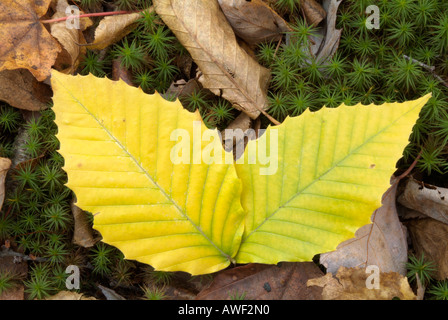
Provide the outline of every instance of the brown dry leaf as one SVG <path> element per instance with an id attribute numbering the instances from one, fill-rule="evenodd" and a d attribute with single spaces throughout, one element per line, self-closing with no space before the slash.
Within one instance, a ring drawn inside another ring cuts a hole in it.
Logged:
<path id="1" fill-rule="evenodd" d="M 57 293 L 57 294 L 47 298 L 44 300 L 97 300 L 96 298 L 92 297 L 87 297 L 82 294 L 76 292 L 66 291 L 61 291 Z"/>
<path id="2" fill-rule="evenodd" d="M 101 50 L 118 41 L 131 32 L 137 25 L 137 20 L 141 17 L 141 13 L 130 13 L 132 14 L 115 15 L 111 16 L 107 16 L 103 19 L 101 21 L 96 29 L 93 43 L 86 47 L 90 49 L 95 50 Z M 148 9 L 148 12 L 152 12 L 154 10 L 152 6 Z"/>
<path id="3" fill-rule="evenodd" d="M 398 197 L 397 201 L 405 207 L 415 210 L 441 222 L 448 224 L 448 189 L 432 186 L 425 185 L 417 180 L 410 178 L 406 183 L 403 193 Z"/>
<path id="4" fill-rule="evenodd" d="M 18 285 L 5 291 L 1 294 L 0 295 L 0 301 L 13 300 L 24 300 L 24 286 L 22 285 Z"/>
<path id="5" fill-rule="evenodd" d="M 134 86 L 134 83 L 132 81 L 133 76 L 130 70 L 123 67 L 120 58 L 117 58 L 113 60 L 112 65 L 112 80 L 117 81 L 120 79 L 124 81 L 126 83 L 131 86 Z"/>
<path id="6" fill-rule="evenodd" d="M 200 90 L 200 86 L 199 85 L 195 79 L 190 79 L 188 82 L 183 79 L 181 79 L 177 81 L 172 83 L 168 89 L 162 96 L 165 98 L 182 98 L 190 95 L 196 91 Z"/>
<path id="7" fill-rule="evenodd" d="M 27 69 L 35 76 L 37 80 L 42 81 L 49 77 L 51 68 L 54 63 L 61 48 L 57 41 L 51 36 L 39 20 L 47 11 L 51 0 L 41 0 L 37 1 L 21 0 L 1 0 L 0 5 L 0 71 L 7 69 L 8 70 L 23 68 Z"/>
<path id="8" fill-rule="evenodd" d="M 190 53 L 193 59 L 198 65 L 203 75 L 199 80 L 204 87 L 228 100 L 237 108 L 255 119 L 267 106 L 267 89 L 270 78 L 270 71 L 260 65 L 239 46 L 235 35 L 225 16 L 222 12 L 217 1 L 199 0 L 194 2 L 183 0 L 155 0 L 154 5 L 157 12 L 183 45 Z"/>
<path id="9" fill-rule="evenodd" d="M 80 29 L 75 28 L 71 29 L 67 28 L 65 21 L 51 24 L 51 35 L 57 39 L 63 48 L 57 59 L 55 64 L 60 71 L 66 73 L 73 73 L 76 69 L 79 63 L 80 56 L 85 55 L 86 49 L 84 46 L 80 46 L 80 44 L 85 44 L 86 42 L 82 32 L 94 23 L 89 19 L 80 19 Z M 52 20 L 66 16 L 66 9 L 69 5 L 67 0 L 58 0 L 57 5 L 55 9 L 56 13 L 52 16 Z"/>
<path id="10" fill-rule="evenodd" d="M 254 132 L 252 131 L 246 131 L 252 128 L 252 120 L 246 113 L 241 113 L 238 117 L 231 122 L 226 129 L 221 132 L 224 148 L 229 152 L 233 150 L 235 160 L 240 158 L 244 152 L 246 146 L 249 140 L 253 140 L 257 137 L 249 134 Z M 244 135 L 237 137 L 232 135 L 231 137 L 226 137 L 226 130 L 231 130 L 232 133 L 239 132 L 236 130 L 240 130 Z"/>
<path id="11" fill-rule="evenodd" d="M 117 293 L 113 290 L 109 288 L 105 287 L 101 285 L 98 285 L 98 287 L 102 292 L 104 296 L 105 296 L 107 300 L 126 300 L 125 298 Z"/>
<path id="12" fill-rule="evenodd" d="M 342 29 L 336 29 L 336 24 L 337 14 L 338 8 L 342 0 L 323 0 L 323 7 L 327 14 L 324 25 L 318 29 L 317 35 L 310 37 L 312 41 L 311 52 L 317 61 L 325 62 L 332 58 L 336 51 L 338 47 L 342 32 Z"/>
<path id="13" fill-rule="evenodd" d="M 73 238 L 72 242 L 77 245 L 87 248 L 91 247 L 95 245 L 95 243 L 99 241 L 99 239 L 94 239 L 93 235 L 93 231 L 88 222 L 88 220 L 85 212 L 74 204 L 74 201 L 71 205 L 71 209 L 74 219 L 74 231 Z"/>
<path id="14" fill-rule="evenodd" d="M 196 300 L 229 300 L 231 296 L 236 294 L 241 295 L 245 293 L 245 299 L 270 300 L 317 300 L 321 299 L 321 289 L 317 288 L 308 288 L 306 284 L 309 279 L 321 277 L 323 273 L 313 262 L 287 263 L 276 265 L 250 264 L 226 270 L 218 273 L 211 285 L 199 293 Z"/>
<path id="15" fill-rule="evenodd" d="M 23 69 L 17 69 L 15 70 L 5 70 L 0 72 L 0 100 L 4 101 L 16 108 L 32 111 L 39 111 L 47 107 L 47 103 L 51 101 L 52 93 L 51 88 L 47 85 L 41 82 L 38 82 L 34 76 L 27 70 Z"/>
<path id="16" fill-rule="evenodd" d="M 0 211 L 1 209 L 4 201 L 5 195 L 5 183 L 6 175 L 11 165 L 11 160 L 7 158 L 0 158 Z"/>
<path id="17" fill-rule="evenodd" d="M 318 286 L 323 288 L 322 296 L 323 300 L 391 300 L 396 297 L 402 300 L 416 300 L 417 298 L 410 287 L 406 277 L 394 272 L 386 273 L 380 273 L 379 277 L 379 289 L 372 288 L 372 289 L 367 288 L 366 281 L 370 273 L 366 273 L 365 268 L 349 268 L 341 267 L 334 278 L 331 272 L 320 278 L 312 279 L 308 280 L 307 285 L 310 287 Z"/>
<path id="18" fill-rule="evenodd" d="M 448 225 L 430 218 L 424 219 L 413 219 L 407 224 L 417 258 L 423 255 L 427 261 L 434 261 L 436 265 L 436 272 L 433 276 L 440 281 L 448 278 Z"/>
<path id="19" fill-rule="evenodd" d="M 357 230 L 354 238 L 345 241 L 338 245 L 337 250 L 320 255 L 320 263 L 327 267 L 327 272 L 336 273 L 340 266 L 349 267 L 365 267 L 369 265 L 377 265 L 382 272 L 396 272 L 403 275 L 406 275 L 407 249 L 408 249 L 405 230 L 398 218 L 395 202 L 396 196 L 396 191 L 398 183 L 396 181 L 383 196 L 382 203 L 383 205 L 373 213 L 371 220 L 372 224 L 366 225 Z"/>
<path id="20" fill-rule="evenodd" d="M 219 3 L 226 17 L 236 34 L 247 43 L 251 45 L 255 45 L 264 41 L 273 41 L 281 39 L 283 33 L 293 31 L 284 20 L 273 10 L 261 0 L 254 0 L 250 1 L 242 0 L 218 0 Z"/>
<path id="21" fill-rule="evenodd" d="M 322 20 L 326 18 L 327 14 L 327 13 L 321 5 L 314 0 L 301 0 L 301 8 L 302 8 L 308 23 L 313 26 L 317 26 Z"/>

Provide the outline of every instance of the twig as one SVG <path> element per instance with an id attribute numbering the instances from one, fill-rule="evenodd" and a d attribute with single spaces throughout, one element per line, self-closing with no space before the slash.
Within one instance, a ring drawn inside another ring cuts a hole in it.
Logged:
<path id="1" fill-rule="evenodd" d="M 435 72 L 435 66 L 430 66 L 423 63 L 406 55 L 403 55 L 403 57 L 407 60 L 411 61 L 419 65 L 428 71 L 437 79 L 446 87 L 448 88 L 448 83 L 442 78 L 437 74 Z"/>
<path id="2" fill-rule="evenodd" d="M 399 176 L 398 176 L 396 181 L 399 181 L 404 178 L 413 170 L 421 156 L 421 152 L 422 154 L 421 150 L 420 153 L 419 153 L 414 161 L 406 171 Z"/>
<path id="3" fill-rule="evenodd" d="M 6 248 L 3 246 L 0 251 L 0 257 L 6 257 L 10 256 L 14 257 L 18 257 L 26 261 L 29 261 L 44 262 L 49 260 L 47 258 L 37 257 L 31 257 L 28 255 L 27 255 L 17 252 L 14 251 L 9 248 Z"/>

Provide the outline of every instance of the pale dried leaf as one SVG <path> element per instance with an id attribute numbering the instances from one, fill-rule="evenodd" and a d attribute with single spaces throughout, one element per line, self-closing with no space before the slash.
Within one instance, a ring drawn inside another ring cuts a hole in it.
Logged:
<path id="1" fill-rule="evenodd" d="M 403 193 L 398 197 L 397 201 L 405 207 L 415 210 L 441 222 L 448 224 L 448 189 L 432 186 L 425 185 L 417 180 L 410 178 L 406 183 Z"/>
<path id="2" fill-rule="evenodd" d="M 235 34 L 221 10 L 217 1 L 199 0 L 193 3 L 185 0 L 158 0 L 153 2 L 157 12 L 183 45 L 190 53 L 193 59 L 197 63 L 203 74 L 199 80 L 204 87 L 209 89 L 216 94 L 222 92 L 222 97 L 228 100 L 237 108 L 245 112 L 252 118 L 256 118 L 267 106 L 267 89 L 270 77 L 270 71 L 260 65 L 238 45 Z"/>
<path id="3" fill-rule="evenodd" d="M 345 241 L 338 245 L 337 250 L 320 255 L 320 263 L 327 267 L 327 272 L 336 273 L 340 266 L 349 267 L 365 267 L 369 265 L 377 265 L 382 272 L 396 272 L 403 275 L 406 275 L 407 249 L 408 249 L 405 230 L 398 218 L 395 202 L 397 183 L 394 183 L 383 196 L 382 206 L 374 212 L 371 219 L 372 224 L 366 225 L 356 231 L 354 238 Z"/>
<path id="4" fill-rule="evenodd" d="M 292 30 L 284 20 L 273 10 L 261 0 L 254 0 L 250 1 L 242 0 L 218 0 L 219 3 L 226 17 L 236 34 L 246 42 L 252 46 L 264 41 L 280 40 L 284 33 L 292 31 Z"/>
<path id="5" fill-rule="evenodd" d="M 62 72 L 67 73 L 73 73 L 76 69 L 79 63 L 80 56 L 85 54 L 86 50 L 85 46 L 80 46 L 80 44 L 85 44 L 86 42 L 82 32 L 94 23 L 89 19 L 83 19 L 80 22 L 80 29 L 73 28 L 71 29 L 67 28 L 66 21 L 59 22 L 51 24 L 51 35 L 57 39 L 64 49 L 59 55 L 56 61 L 56 66 L 61 66 L 58 68 L 63 68 Z M 67 0 L 58 0 L 56 8 L 55 7 L 56 13 L 52 16 L 52 20 L 66 16 L 66 9 L 69 5 Z"/>
<path id="6" fill-rule="evenodd" d="M 68 291 L 61 291 L 57 293 L 57 294 L 47 298 L 44 300 L 97 300 L 96 298 L 92 297 L 87 297 L 82 294 L 76 292 Z"/>
<path id="7" fill-rule="evenodd" d="M 117 293 L 113 290 L 109 288 L 105 287 L 101 285 L 98 285 L 98 286 L 107 300 L 126 300 L 125 298 Z"/>
<path id="8" fill-rule="evenodd" d="M 101 50 L 118 41 L 135 29 L 137 25 L 137 20 L 141 17 L 141 13 L 130 13 L 132 14 L 115 15 L 111 16 L 107 16 L 103 19 L 101 21 L 95 31 L 94 42 L 88 46 L 89 49 L 96 50 Z M 150 7 L 147 11 L 152 12 L 154 8 Z"/>
<path id="9" fill-rule="evenodd" d="M 312 279 L 308 280 L 307 286 L 317 286 L 323 288 L 322 296 L 323 300 L 391 300 L 396 297 L 402 300 L 416 300 L 416 296 L 410 287 L 406 277 L 394 272 L 385 273 L 381 272 L 379 275 L 379 289 L 371 288 L 370 290 L 365 283 L 370 273 L 366 273 L 365 268 L 349 268 L 341 267 L 334 278 L 331 272 L 320 278 Z"/>

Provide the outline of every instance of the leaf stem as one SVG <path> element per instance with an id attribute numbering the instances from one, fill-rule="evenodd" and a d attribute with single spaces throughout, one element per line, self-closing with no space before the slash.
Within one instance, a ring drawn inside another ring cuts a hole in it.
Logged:
<path id="1" fill-rule="evenodd" d="M 98 17 L 107 16 L 118 15 L 136 13 L 141 12 L 139 11 L 111 11 L 113 12 L 108 12 L 92 13 L 77 15 L 72 15 L 64 17 L 53 19 L 39 21 L 42 23 L 46 24 L 58 22 L 65 21 L 69 19 L 79 18 Z"/>

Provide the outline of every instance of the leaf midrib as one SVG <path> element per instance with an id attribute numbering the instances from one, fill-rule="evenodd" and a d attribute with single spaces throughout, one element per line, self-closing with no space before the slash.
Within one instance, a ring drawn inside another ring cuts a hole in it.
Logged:
<path id="1" fill-rule="evenodd" d="M 80 101 L 76 97 L 63 83 L 56 78 L 56 79 L 79 105 L 98 123 L 101 127 L 115 142 L 132 160 L 148 178 L 162 193 L 165 197 L 179 212 L 183 216 L 187 219 L 206 240 L 223 256 L 229 261 L 232 261 L 232 258 L 227 254 L 212 241 L 202 230 L 200 226 L 196 225 L 184 211 L 166 192 L 152 177 L 147 171 L 144 167 L 142 167 L 135 157 L 128 151 L 114 135 L 110 132 L 86 106 Z"/>
<path id="2" fill-rule="evenodd" d="M 356 153 L 360 148 L 369 143 L 372 139 L 376 137 L 388 129 L 398 121 L 412 111 L 418 106 L 416 105 L 391 123 L 380 131 L 371 137 L 363 143 L 340 160 L 335 164 L 334 164 L 327 170 L 322 174 L 317 177 L 309 184 L 300 190 L 295 193 L 291 198 L 281 205 L 272 213 L 267 217 L 253 230 L 245 237 L 242 239 L 242 243 L 265 224 L 269 220 L 279 211 L 283 208 L 287 206 L 289 203 L 302 194 L 305 190 L 309 188 L 331 171 L 338 166 L 343 162 L 349 157 Z M 353 129 L 351 135 L 353 137 Z M 369 105 L 364 107 L 370 107 Z M 306 122 L 304 122 L 305 127 Z"/>

